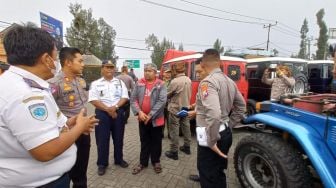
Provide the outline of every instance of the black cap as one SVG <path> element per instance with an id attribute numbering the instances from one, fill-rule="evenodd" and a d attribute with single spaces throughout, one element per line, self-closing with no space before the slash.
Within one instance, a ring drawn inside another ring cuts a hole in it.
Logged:
<path id="1" fill-rule="evenodd" d="M 8 70 L 10 66 L 9 64 L 5 63 L 0 61 L 0 69 L 4 70 Z"/>
<path id="2" fill-rule="evenodd" d="M 102 62 L 102 66 L 111 66 L 115 67 L 115 66 L 114 62 L 113 64 L 111 60 L 103 60 Z"/>

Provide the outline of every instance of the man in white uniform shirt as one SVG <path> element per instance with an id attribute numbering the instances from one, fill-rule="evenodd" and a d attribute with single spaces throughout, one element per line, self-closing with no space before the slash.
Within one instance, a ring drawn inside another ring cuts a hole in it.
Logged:
<path id="1" fill-rule="evenodd" d="M 124 118 L 124 108 L 120 108 L 129 100 L 128 92 L 127 88 L 123 81 L 119 79 L 114 77 L 115 66 L 110 60 L 106 60 L 102 62 L 102 73 L 103 77 L 93 82 L 89 91 L 89 100 L 96 108 L 95 112 L 97 117 L 100 121 L 99 122 L 99 126 L 96 127 L 95 132 L 98 156 L 97 164 L 98 168 L 98 175 L 104 175 L 107 167 L 109 164 L 108 160 L 109 158 L 109 154 L 110 136 L 112 133 L 112 137 L 114 146 L 114 163 L 124 168 L 128 167 L 128 163 L 123 159 L 123 144 L 125 123 Z"/>
<path id="2" fill-rule="evenodd" d="M 8 31 L 4 38 L 4 46 L 6 51 L 8 63 L 12 66 L 0 78 L 0 88 L 4 88 L 0 93 L 0 187 L 69 187 L 70 183 L 67 173 L 73 165 L 76 159 L 76 148 L 73 144 L 81 134 L 92 130 L 97 122 L 93 117 L 83 117 L 83 110 L 74 118 L 67 119 L 60 111 L 55 102 L 50 92 L 49 85 L 45 80 L 49 79 L 53 77 L 56 69 L 55 62 L 57 54 L 54 39 L 46 32 L 29 24 L 28 26 L 17 26 Z"/>

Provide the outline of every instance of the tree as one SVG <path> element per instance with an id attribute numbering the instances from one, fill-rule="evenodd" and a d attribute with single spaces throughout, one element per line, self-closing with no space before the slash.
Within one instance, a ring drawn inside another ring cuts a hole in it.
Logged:
<path id="1" fill-rule="evenodd" d="M 317 19 L 317 23 L 318 23 L 320 29 L 319 34 L 319 36 L 317 44 L 318 50 L 317 48 L 316 55 L 316 59 L 325 59 L 326 52 L 327 48 L 328 35 L 327 34 L 327 27 L 325 22 L 323 19 L 325 13 L 324 9 L 320 9 L 316 15 Z"/>
<path id="2" fill-rule="evenodd" d="M 276 56 L 274 57 L 278 56 L 279 52 L 278 50 L 274 48 L 272 51 L 274 56 Z"/>
<path id="3" fill-rule="evenodd" d="M 152 49 L 153 50 L 151 56 L 152 63 L 156 64 L 159 67 L 161 67 L 162 62 L 166 51 L 169 49 L 175 49 L 174 43 L 165 38 L 160 42 L 157 37 L 153 34 L 151 34 L 145 39 L 145 43 L 146 43 L 148 49 Z"/>
<path id="4" fill-rule="evenodd" d="M 184 51 L 184 48 L 182 43 L 181 42 L 178 48 L 179 51 Z"/>
<path id="5" fill-rule="evenodd" d="M 69 7 L 71 14 L 75 17 L 72 21 L 71 25 L 67 30 L 67 41 L 70 46 L 76 47 L 80 49 L 84 54 L 92 54 L 96 56 L 101 59 L 109 59 L 115 62 L 116 58 L 114 48 L 114 41 L 116 34 L 115 30 L 105 22 L 103 18 L 97 20 L 93 17 L 92 13 L 92 9 L 83 9 L 81 4 L 76 3 L 75 5 L 71 3 Z"/>
<path id="6" fill-rule="evenodd" d="M 308 22 L 307 22 L 306 18 L 305 18 L 302 26 L 300 31 L 301 35 L 300 51 L 299 52 L 298 57 L 303 59 L 307 59 L 308 58 L 307 55 L 307 47 L 306 43 L 307 39 L 307 34 L 309 30 L 308 26 Z"/>
<path id="7" fill-rule="evenodd" d="M 224 50 L 224 47 L 222 45 L 220 40 L 218 39 L 216 39 L 215 44 L 214 42 L 213 48 L 219 51 L 220 54 L 223 54 Z"/>
<path id="8" fill-rule="evenodd" d="M 97 57 L 101 58 L 102 59 L 112 59 L 112 60 L 116 58 L 116 55 L 114 49 L 115 46 L 114 41 L 116 34 L 115 30 L 112 30 L 114 29 L 103 20 L 105 19 L 100 18 L 98 21 L 98 27 L 101 32 L 101 37 L 99 46 L 100 48 L 99 52 L 97 52 Z"/>

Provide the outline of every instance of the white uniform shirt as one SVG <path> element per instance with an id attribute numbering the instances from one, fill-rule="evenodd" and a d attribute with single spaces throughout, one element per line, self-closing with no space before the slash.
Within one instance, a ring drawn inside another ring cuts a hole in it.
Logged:
<path id="1" fill-rule="evenodd" d="M 42 162 L 38 161 L 32 157 L 29 151 L 59 136 L 61 128 L 65 125 L 67 119 L 60 111 L 55 102 L 49 90 L 49 84 L 40 78 L 33 74 L 15 66 L 11 66 L 0 78 L 0 86 L 1 90 L 0 95 L 0 187 L 34 187 L 46 184 L 57 179 L 72 168 L 76 159 L 76 147 L 73 145 L 59 156 L 47 162 Z"/>
<path id="2" fill-rule="evenodd" d="M 101 101 L 104 104 L 109 107 L 116 105 L 121 98 L 124 98 L 129 99 L 127 87 L 126 86 L 122 80 L 115 78 L 109 81 L 103 78 L 100 78 L 92 83 L 89 92 L 89 98 L 88 100 L 89 102 L 97 100 Z"/>

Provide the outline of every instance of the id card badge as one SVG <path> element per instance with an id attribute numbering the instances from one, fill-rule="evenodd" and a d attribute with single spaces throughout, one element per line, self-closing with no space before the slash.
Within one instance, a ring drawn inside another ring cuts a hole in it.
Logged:
<path id="1" fill-rule="evenodd" d="M 206 127 L 197 127 L 196 130 L 197 140 L 199 145 L 201 146 L 208 147 L 207 140 Z"/>

